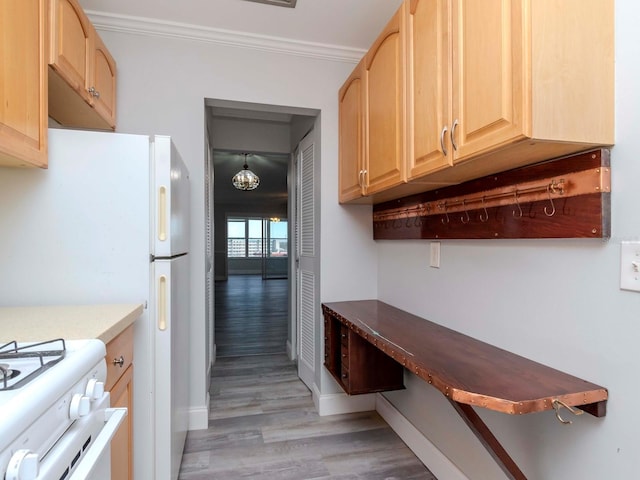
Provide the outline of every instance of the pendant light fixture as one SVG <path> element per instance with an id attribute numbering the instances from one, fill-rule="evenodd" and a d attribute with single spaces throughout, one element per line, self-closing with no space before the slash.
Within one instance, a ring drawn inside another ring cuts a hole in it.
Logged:
<path id="1" fill-rule="evenodd" d="M 244 162 L 243 169 L 240 171 L 233 177 L 232 182 L 235 188 L 240 190 L 247 191 L 256 189 L 259 185 L 260 181 L 259 177 L 253 172 L 249 168 L 247 162 L 247 157 L 251 154 L 247 153 L 244 153 Z"/>

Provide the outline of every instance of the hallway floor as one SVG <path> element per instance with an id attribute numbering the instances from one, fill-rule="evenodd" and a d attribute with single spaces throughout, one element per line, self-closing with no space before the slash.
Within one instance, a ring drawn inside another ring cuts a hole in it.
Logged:
<path id="1" fill-rule="evenodd" d="M 321 417 L 316 413 L 310 393 L 297 376 L 295 365 L 283 354 L 219 358 L 213 367 L 212 378 L 211 403 L 208 430 L 193 431 L 188 434 L 180 475 L 180 480 L 235 480 L 243 478 L 277 480 L 335 479 L 344 480 L 410 480 L 414 479 L 435 480 L 435 478 L 382 419 L 374 412 L 338 415 Z"/>
<path id="2" fill-rule="evenodd" d="M 217 351 L 217 357 L 280 353 L 285 353 L 286 349 L 288 318 L 288 279 L 274 279 L 264 280 L 258 275 L 230 275 L 226 281 L 215 281 L 215 340 Z"/>

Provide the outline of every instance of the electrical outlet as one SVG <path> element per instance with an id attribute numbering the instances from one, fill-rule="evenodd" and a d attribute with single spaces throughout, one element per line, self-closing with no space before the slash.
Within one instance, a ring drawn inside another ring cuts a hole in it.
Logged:
<path id="1" fill-rule="evenodd" d="M 440 242 L 431 242 L 430 245 L 430 266 L 434 268 L 439 268 L 440 266 Z"/>
<path id="2" fill-rule="evenodd" d="M 621 242 L 621 271 L 620 288 L 624 290 L 639 291 L 640 293 L 640 242 Z"/>

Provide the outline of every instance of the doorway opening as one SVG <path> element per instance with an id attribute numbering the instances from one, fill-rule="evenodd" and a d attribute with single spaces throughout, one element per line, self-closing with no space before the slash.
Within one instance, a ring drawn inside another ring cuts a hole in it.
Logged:
<path id="1" fill-rule="evenodd" d="M 301 140 L 309 135 L 319 138 L 319 110 L 208 99 L 205 103 L 207 165 L 205 179 L 207 186 L 205 209 L 207 224 L 207 329 L 210 366 L 216 357 L 267 354 L 277 351 L 285 352 L 291 360 L 298 360 L 298 308 L 297 253 L 298 222 L 295 203 L 299 173 L 296 168 L 297 150 Z M 231 179 L 242 168 L 245 160 L 260 178 L 260 185 L 254 190 L 244 191 L 234 188 Z"/>

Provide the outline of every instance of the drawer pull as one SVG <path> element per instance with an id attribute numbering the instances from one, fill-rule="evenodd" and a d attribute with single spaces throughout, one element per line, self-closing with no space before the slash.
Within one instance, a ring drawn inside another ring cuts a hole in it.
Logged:
<path id="1" fill-rule="evenodd" d="M 124 357 L 121 355 L 119 359 L 118 358 L 114 358 L 112 362 L 114 366 L 115 365 L 119 366 L 122 368 L 124 365 Z"/>

